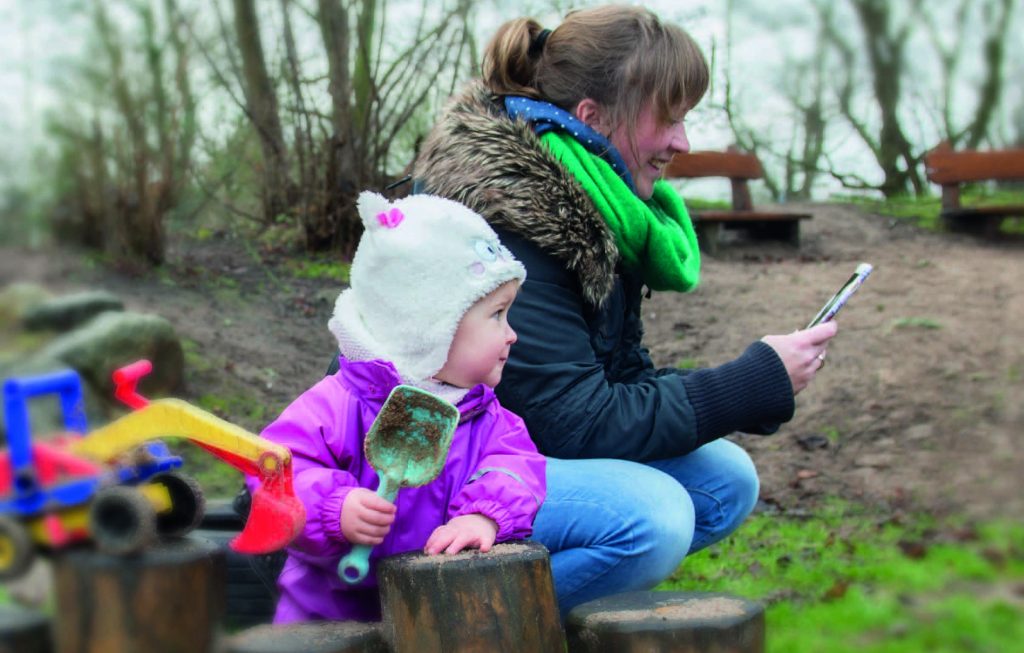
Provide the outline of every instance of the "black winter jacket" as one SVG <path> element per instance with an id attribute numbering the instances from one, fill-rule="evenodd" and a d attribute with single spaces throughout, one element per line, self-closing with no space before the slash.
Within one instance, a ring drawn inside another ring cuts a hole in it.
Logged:
<path id="1" fill-rule="evenodd" d="M 642 280 L 620 269 L 613 235 L 578 183 L 543 147 L 527 124 L 507 119 L 500 100 L 475 83 L 448 107 L 422 148 L 413 173 L 424 192 L 452 198 L 481 213 L 527 270 L 527 278 L 508 316 L 518 336 L 496 392 L 503 406 L 522 416 L 541 453 L 560 458 L 617 458 L 645 461 L 683 455 L 704 444 L 736 430 L 769 434 L 793 416 L 793 392 L 782 362 L 770 346 L 755 341 L 738 359 L 716 368 L 689 372 L 655 368 L 642 342 Z"/>

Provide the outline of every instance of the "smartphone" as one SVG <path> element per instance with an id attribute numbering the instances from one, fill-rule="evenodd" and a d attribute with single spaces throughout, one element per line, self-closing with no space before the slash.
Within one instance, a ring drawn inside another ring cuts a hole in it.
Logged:
<path id="1" fill-rule="evenodd" d="M 805 328 L 810 328 L 818 324 L 826 322 L 833 318 L 868 277 L 873 269 L 872 265 L 868 263 L 860 263 L 853 274 L 846 282 L 825 304 Z"/>

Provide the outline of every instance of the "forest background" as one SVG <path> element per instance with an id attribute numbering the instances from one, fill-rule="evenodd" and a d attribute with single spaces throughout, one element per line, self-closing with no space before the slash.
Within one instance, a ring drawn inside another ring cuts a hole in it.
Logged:
<path id="1" fill-rule="evenodd" d="M 0 2 L 0 130 L 9 135 L 0 154 L 0 236 L 39 244 L 47 234 L 155 265 L 164 260 L 168 227 L 255 231 L 309 250 L 349 254 L 360 230 L 351 205 L 358 190 L 383 187 L 402 176 L 441 103 L 478 69 L 481 48 L 500 21 L 519 14 L 533 15 L 553 27 L 571 7 L 592 4 L 553 1 L 267 0 L 196 2 L 189 0 L 50 0 L 34 3 Z M 1024 42 L 1009 36 L 1024 32 L 1024 13 L 1016 0 L 901 0 L 672 2 L 662 0 L 646 3 L 665 18 L 685 26 L 703 47 L 713 71 L 711 92 L 688 119 L 693 149 L 719 149 L 734 143 L 759 155 L 768 171 L 760 192 L 774 200 L 824 198 L 838 192 L 887 197 L 930 195 L 922 164 L 923 153 L 944 139 L 959 147 L 1001 147 L 1024 142 L 1024 87 L 1005 81 L 1024 78 Z"/>

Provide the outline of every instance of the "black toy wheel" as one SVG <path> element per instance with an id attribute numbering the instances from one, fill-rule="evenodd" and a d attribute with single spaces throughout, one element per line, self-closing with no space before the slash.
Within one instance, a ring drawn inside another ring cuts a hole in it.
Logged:
<path id="1" fill-rule="evenodd" d="M 24 574 L 30 567 L 34 558 L 34 547 L 27 530 L 22 524 L 15 520 L 5 516 L 0 516 L 0 581 L 7 581 L 12 580 Z"/>
<path id="2" fill-rule="evenodd" d="M 205 499 L 199 484 L 192 478 L 176 472 L 170 472 L 156 476 L 152 479 L 152 483 L 163 485 L 168 491 L 171 501 L 171 507 L 169 511 L 157 515 L 157 529 L 160 534 L 177 537 L 189 533 L 201 523 L 205 510 Z"/>
<path id="3" fill-rule="evenodd" d="M 152 505 L 136 488 L 119 486 L 105 489 L 98 493 L 90 508 L 89 522 L 97 548 L 102 552 L 115 555 L 124 555 L 138 552 L 152 544 L 156 538 L 156 514 Z"/>
<path id="4" fill-rule="evenodd" d="M 264 555 L 248 555 L 239 553 L 230 548 L 230 543 L 244 527 L 245 518 L 239 515 L 237 500 L 234 509 L 228 501 L 211 500 L 201 526 L 190 535 L 194 538 L 201 538 L 213 543 L 223 552 L 226 560 L 226 587 L 224 624 L 231 630 L 246 628 L 260 624 L 269 624 L 273 618 L 278 598 L 276 580 L 284 564 L 286 553 L 282 551 Z"/>

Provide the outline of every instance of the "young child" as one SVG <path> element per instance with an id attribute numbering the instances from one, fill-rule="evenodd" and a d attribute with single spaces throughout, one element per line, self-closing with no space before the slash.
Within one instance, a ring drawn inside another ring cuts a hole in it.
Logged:
<path id="1" fill-rule="evenodd" d="M 288 549 L 288 558 L 278 581 L 280 595 L 274 623 L 320 620 L 379 620 L 380 606 L 374 569 L 379 558 L 412 550 L 452 554 L 471 546 L 487 552 L 493 543 L 530 536 L 533 520 L 545 494 L 545 460 L 535 448 L 520 418 L 500 406 L 493 391 L 516 336 L 505 319 L 526 272 L 481 217 L 459 203 L 421 194 L 390 204 L 378 194 L 361 193 L 357 205 L 365 229 L 350 270 L 351 287 L 339 295 L 329 327 L 340 345 L 339 370 L 304 392 L 261 435 L 290 448 L 294 457 L 294 484 L 309 516 L 304 530 Z M 374 493 L 379 477 L 364 457 L 363 440 L 392 388 L 401 382 L 421 387 L 455 404 L 462 414 L 442 473 L 426 486 L 400 489 L 393 505 Z M 353 586 L 338 579 L 337 563 L 355 544 L 373 545 L 368 576 Z"/>

